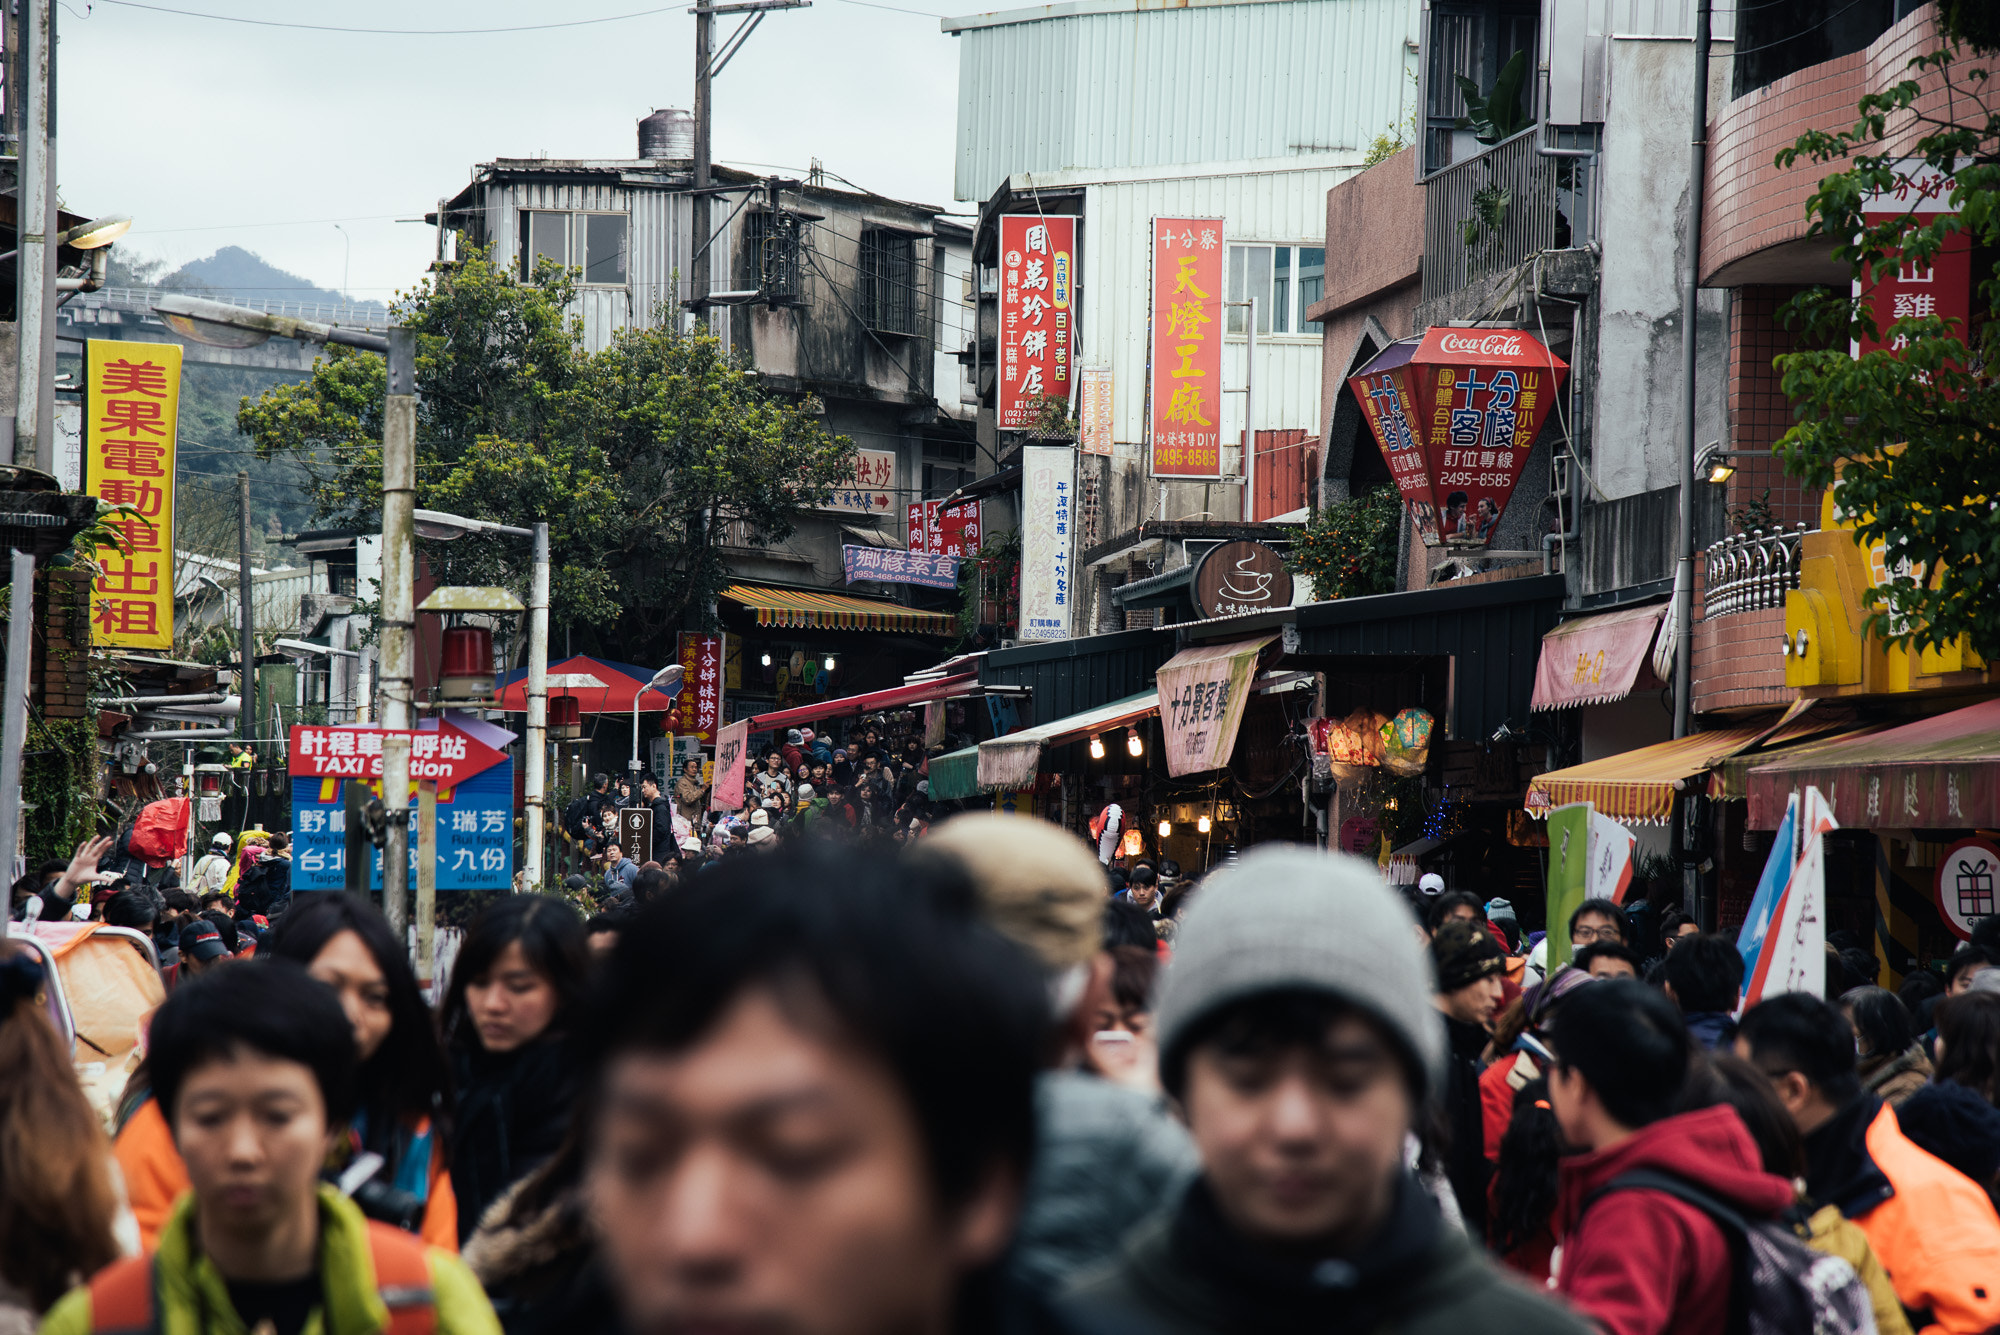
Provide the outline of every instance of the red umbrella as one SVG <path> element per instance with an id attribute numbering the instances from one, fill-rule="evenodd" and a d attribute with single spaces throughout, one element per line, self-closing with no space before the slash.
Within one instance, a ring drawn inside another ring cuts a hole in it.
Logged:
<path id="1" fill-rule="evenodd" d="M 642 667 L 579 655 L 548 667 L 548 694 L 575 696 L 582 714 L 631 714 L 642 689 L 647 691 L 638 704 L 639 712 L 664 712 L 675 706 L 676 698 L 644 686 L 654 673 Z M 527 674 L 523 668 L 505 675 L 499 695 L 499 709 L 511 712 L 527 711 Z"/>

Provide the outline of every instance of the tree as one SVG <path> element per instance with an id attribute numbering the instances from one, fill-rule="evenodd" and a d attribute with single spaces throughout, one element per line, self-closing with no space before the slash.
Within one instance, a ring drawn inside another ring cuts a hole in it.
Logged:
<path id="1" fill-rule="evenodd" d="M 476 252 L 399 301 L 397 319 L 417 331 L 417 505 L 517 525 L 543 520 L 551 525 L 552 609 L 558 622 L 616 631 L 627 655 L 665 652 L 674 629 L 709 626 L 714 599 L 729 577 L 718 550 L 725 526 L 738 522 L 751 542 L 780 542 L 794 532 L 798 517 L 853 475 L 853 444 L 821 428 L 817 403 L 777 400 L 705 330 L 682 334 L 678 310 L 663 309 L 652 328 L 627 328 L 595 355 L 584 350 L 581 324 L 563 313 L 574 294 L 575 273 L 545 261 L 524 281 Z M 379 523 L 384 363 L 374 354 L 333 347 L 307 380 L 244 402 L 238 424 L 262 454 L 284 454 L 307 462 L 316 512 L 328 522 L 367 530 Z M 530 571 L 527 545 L 511 539 L 468 537 L 449 544 L 423 544 L 433 569 L 445 583 L 503 583 L 525 593 Z"/>
<path id="2" fill-rule="evenodd" d="M 1989 661 L 2000 656 L 2000 525 L 1992 497 L 2000 496 L 2000 389 L 1991 377 L 2000 347 L 2000 263 L 2000 114 L 1990 102 L 1986 67 L 1959 68 L 1968 54 L 1986 54 L 1969 25 L 1987 11 L 1963 4 L 1964 27 L 1947 6 L 1945 46 L 1912 60 L 1909 77 L 1860 101 L 1858 120 L 1846 130 L 1810 131 L 1778 155 L 1777 163 L 1848 164 L 1822 180 L 1809 201 L 1813 235 L 1831 239 L 1835 255 L 1865 284 L 1905 263 L 1927 267 L 1954 236 L 1969 236 L 1976 264 L 1970 329 L 1936 314 L 1912 315 L 1881 325 L 1881 314 L 1846 291 L 1814 290 L 1794 299 L 1786 313 L 1807 346 L 1777 359 L 1797 420 L 1778 445 L 1788 471 L 1814 486 L 1838 485 L 1838 503 L 1865 543 L 1882 545 L 1890 578 L 1872 591 L 1869 628 L 1887 640 L 1919 647 L 1950 645 L 1962 635 Z M 1893 189 L 1914 158 L 1950 178 L 1953 213 L 1903 213 L 1882 222 L 1864 217 L 1864 205 Z M 1849 356 L 1849 343 L 1866 339 L 1908 340 L 1906 346 Z M 1979 41 L 2000 41 L 1991 30 Z"/>
<path id="3" fill-rule="evenodd" d="M 1402 503 L 1394 486 L 1382 486 L 1362 495 L 1320 507 L 1292 544 L 1288 562 L 1292 570 L 1312 578 L 1315 597 L 1323 601 L 1395 592 L 1396 588 Z"/>

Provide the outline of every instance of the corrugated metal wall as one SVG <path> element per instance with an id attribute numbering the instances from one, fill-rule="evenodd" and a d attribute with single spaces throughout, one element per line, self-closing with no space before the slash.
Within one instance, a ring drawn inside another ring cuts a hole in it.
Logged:
<path id="1" fill-rule="evenodd" d="M 1419 0 L 1270 0 L 1260 3 L 1057 17 L 961 30 L 957 189 L 960 200 L 984 200 L 1008 175 L 1028 171 L 1136 167 L 1294 157 L 1302 153 L 1362 148 L 1406 113 L 1416 91 L 1405 76 L 1404 41 L 1416 38 Z"/>
<path id="2" fill-rule="evenodd" d="M 1156 669 L 1176 652 L 1176 641 L 1168 630 L 1138 630 L 989 652 L 980 665 L 981 685 L 1029 686 L 1032 690 L 1033 722 L 1040 725 L 1123 698 L 1152 687 Z"/>
<path id="3" fill-rule="evenodd" d="M 595 352 L 610 343 L 613 332 L 631 323 L 651 324 L 660 305 L 686 296 L 691 262 L 691 202 L 685 194 L 663 189 L 632 187 L 612 182 L 510 181 L 491 183 L 485 188 L 485 244 L 493 246 L 496 260 L 517 266 L 520 240 L 519 215 L 524 210 L 625 212 L 630 216 L 628 281 L 626 287 L 580 286 L 572 311 L 583 320 L 586 348 Z M 735 247 L 736 224 L 731 224 L 711 247 L 715 288 L 728 288 Z M 726 344 L 730 338 L 730 309 L 718 308 L 710 323 Z M 719 199 L 711 209 L 714 224 L 720 226 L 734 204 Z"/>

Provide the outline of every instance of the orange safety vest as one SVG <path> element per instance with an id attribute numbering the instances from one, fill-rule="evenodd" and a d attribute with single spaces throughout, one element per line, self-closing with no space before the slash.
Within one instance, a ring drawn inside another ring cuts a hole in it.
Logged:
<path id="1" fill-rule="evenodd" d="M 434 1335 L 437 1320 L 425 1242 L 390 1225 L 368 1221 L 367 1234 L 377 1290 L 389 1310 L 390 1320 L 382 1335 Z M 159 1335 L 155 1256 L 121 1258 L 103 1269 L 89 1281 L 93 1331 L 100 1335 Z"/>

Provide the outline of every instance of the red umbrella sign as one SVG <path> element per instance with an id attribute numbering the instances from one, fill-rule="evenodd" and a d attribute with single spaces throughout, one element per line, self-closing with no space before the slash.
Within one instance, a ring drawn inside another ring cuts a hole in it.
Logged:
<path id="1" fill-rule="evenodd" d="M 1349 380 L 1423 541 L 1428 545 L 1488 546 L 1567 372 L 1567 365 L 1525 331 L 1434 327 L 1420 337 L 1392 343 Z"/>

